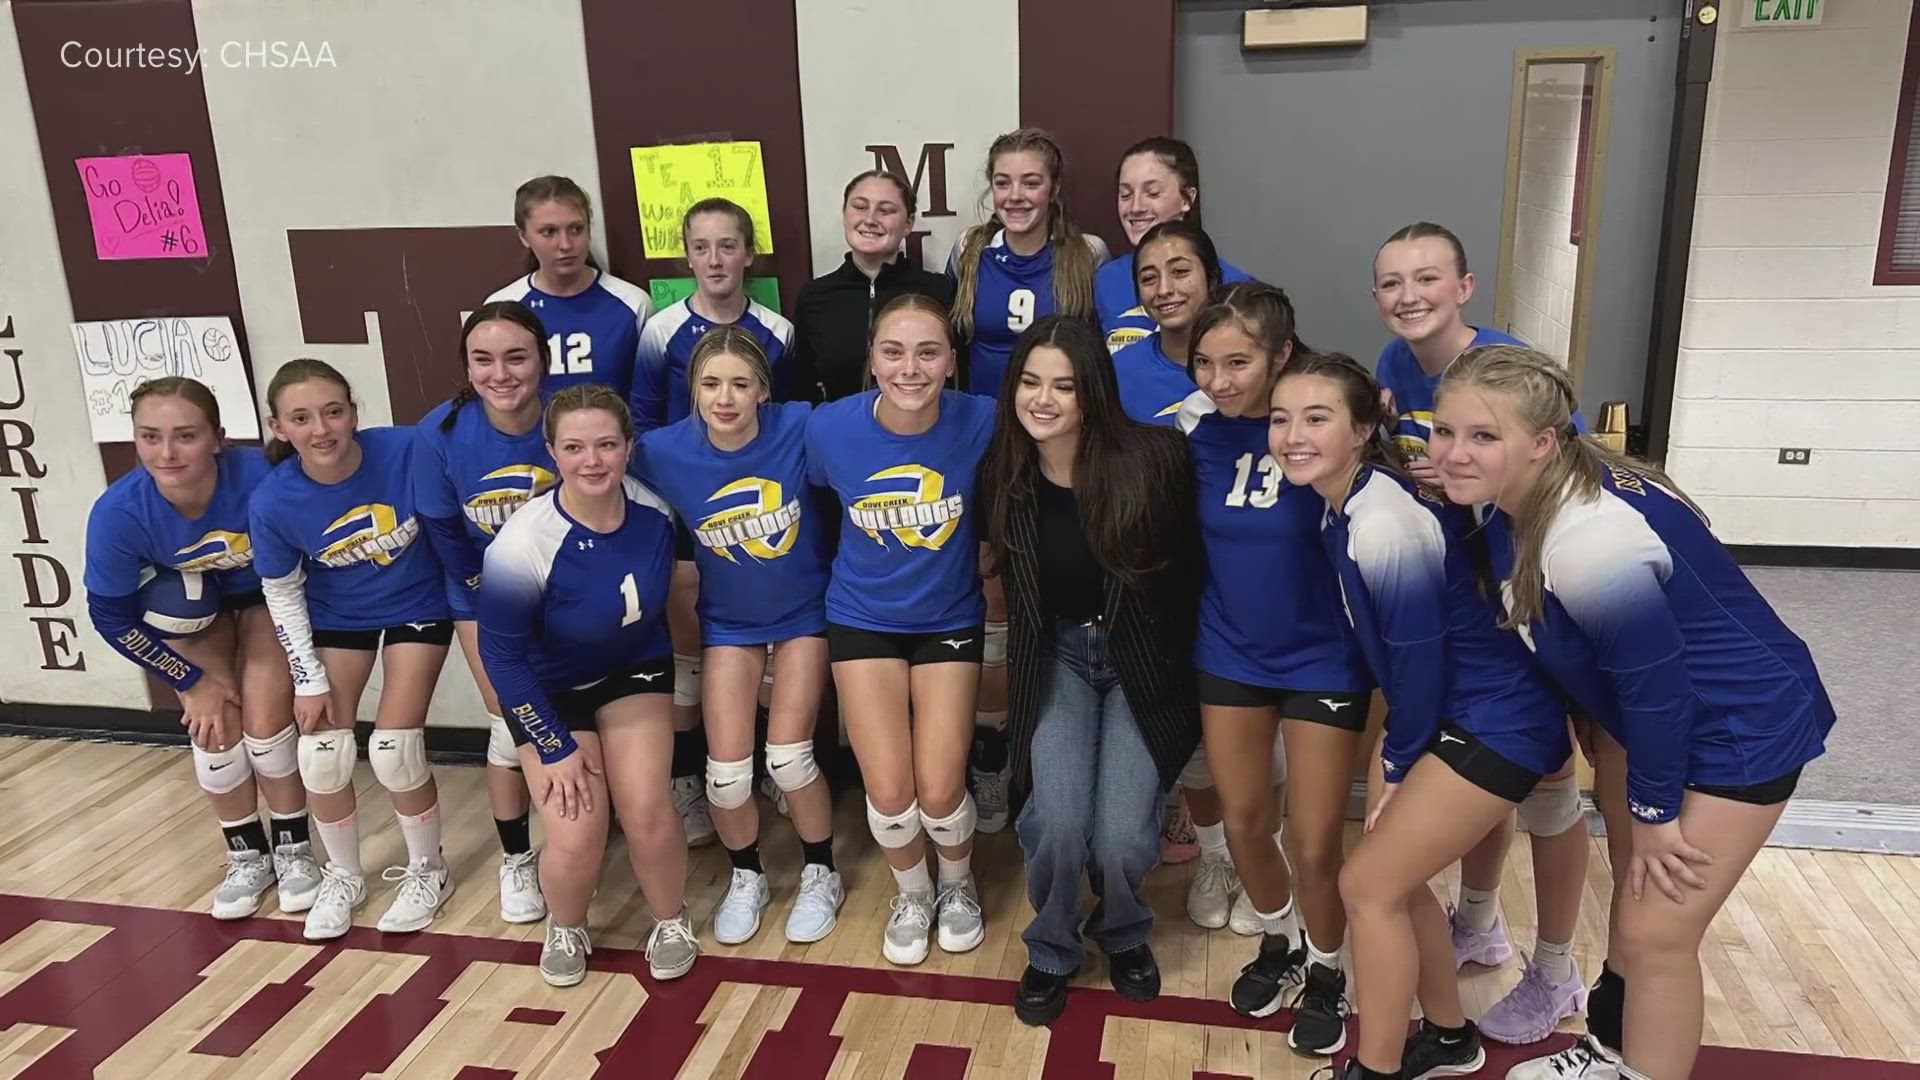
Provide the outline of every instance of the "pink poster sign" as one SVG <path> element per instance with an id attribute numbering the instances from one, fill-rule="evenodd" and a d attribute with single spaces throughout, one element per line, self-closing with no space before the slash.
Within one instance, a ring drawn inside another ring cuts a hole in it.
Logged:
<path id="1" fill-rule="evenodd" d="M 75 160 L 88 201 L 97 255 L 102 260 L 201 258 L 207 257 L 205 233 L 193 178 L 190 154 L 166 154 L 81 158 Z"/>

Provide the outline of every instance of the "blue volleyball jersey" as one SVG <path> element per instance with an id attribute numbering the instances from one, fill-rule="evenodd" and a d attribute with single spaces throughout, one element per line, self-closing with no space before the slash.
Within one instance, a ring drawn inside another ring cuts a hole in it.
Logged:
<path id="1" fill-rule="evenodd" d="M 1121 349 L 1112 357 L 1121 403 L 1125 412 L 1132 418 L 1141 422 L 1163 426 L 1174 426 L 1182 404 L 1197 389 L 1184 364 L 1171 360 L 1162 350 L 1160 337 L 1157 331 Z"/>
<path id="2" fill-rule="evenodd" d="M 1358 643 L 1390 709 L 1381 751 L 1387 780 L 1396 783 L 1448 725 L 1466 730 L 1515 763 L 1544 776 L 1559 768 L 1570 752 L 1564 702 L 1543 676 L 1516 633 L 1498 628 L 1499 614 L 1480 589 L 1464 544 L 1471 520 L 1465 510 L 1437 499 L 1409 480 L 1371 467 L 1362 467 L 1342 510 L 1326 510 L 1321 535 Z"/>
<path id="3" fill-rule="evenodd" d="M 1629 808 L 1637 820 L 1658 823 L 1678 817 L 1684 785 L 1744 786 L 1776 780 L 1819 756 L 1836 715 L 1805 644 L 1787 628 L 1700 517 L 1681 500 L 1639 473 L 1611 467 L 1604 471 L 1597 498 L 1563 506 L 1545 532 L 1541 557 L 1546 590 L 1543 615 L 1526 626 L 1526 637 L 1544 668 L 1587 714 L 1603 725 L 1627 750 Z M 1490 510 L 1486 526 L 1492 569 L 1509 590 L 1514 558 L 1511 521 L 1499 510 Z"/>
<path id="4" fill-rule="evenodd" d="M 1199 515 L 1208 564 L 1194 658 L 1199 669 L 1217 677 L 1261 687 L 1324 692 L 1361 692 L 1372 686 L 1353 631 L 1344 615 L 1336 581 L 1318 537 L 1324 502 L 1312 488 L 1287 484 L 1277 461 L 1269 454 L 1267 417 L 1225 417 L 1203 391 L 1195 391 L 1181 408 L 1177 425 L 1188 436 L 1194 458 Z"/>
<path id="5" fill-rule="evenodd" d="M 815 485 L 831 488 L 846 511 L 827 595 L 827 618 L 834 623 L 881 632 L 932 633 L 965 628 L 983 621 L 985 609 L 979 576 L 975 488 L 977 468 L 986 451 L 997 405 L 989 398 L 943 390 L 938 421 L 925 433 L 905 437 L 886 430 L 875 417 L 878 390 L 845 398 L 814 410 L 807 425 L 805 446 L 809 475 Z"/>
<path id="6" fill-rule="evenodd" d="M 831 551 L 809 484 L 805 440 L 811 406 L 804 402 L 760 405 L 758 436 L 746 446 L 732 452 L 714 447 L 700 416 L 692 416 L 643 436 L 638 475 L 666 500 L 693 536 L 701 586 L 697 607 L 704 645 L 755 645 L 824 632 Z"/>
<path id="7" fill-rule="evenodd" d="M 487 296 L 487 302 L 515 300 L 526 305 L 539 317 L 548 335 L 549 367 L 541 386 L 548 394 L 579 383 L 600 383 L 626 397 L 634 379 L 635 358 L 641 331 L 654 312 L 650 295 L 638 286 L 601 271 L 588 289 L 569 297 L 554 296 L 536 288 L 532 272 Z"/>
<path id="8" fill-rule="evenodd" d="M 1035 321 L 1059 310 L 1053 282 L 1054 244 L 1050 241 L 1034 254 L 1022 257 L 1006 244 L 1004 230 L 997 230 L 980 253 L 973 312 L 973 332 L 967 344 L 966 390 L 982 396 L 997 397 L 1018 335 Z M 1106 260 L 1105 243 L 1089 233 L 1086 238 L 1097 267 Z M 957 279 L 957 260 L 965 243 L 964 235 L 949 257 L 948 275 Z"/>
<path id="9" fill-rule="evenodd" d="M 1157 325 L 1139 301 L 1135 269 L 1135 251 L 1129 251 L 1100 267 L 1095 275 L 1094 292 L 1097 320 L 1110 352 L 1115 354 L 1157 332 Z M 1222 260 L 1220 267 L 1223 286 L 1255 279 L 1238 268 Z"/>
<path id="10" fill-rule="evenodd" d="M 508 518 L 525 503 L 557 483 L 557 473 L 540 424 L 522 435 L 505 435 L 491 424 L 480 401 L 465 403 L 448 432 L 441 429 L 453 402 L 438 405 L 416 428 L 412 463 L 415 508 L 434 550 L 444 567 L 448 600 L 456 620 L 473 620 L 473 590 L 478 586 L 484 550 Z"/>
<path id="11" fill-rule="evenodd" d="M 688 366 L 694 346 L 706 332 L 718 325 L 737 325 L 753 334 L 765 351 L 774 376 L 773 386 L 782 386 L 781 364 L 793 340 L 793 323 L 765 306 L 750 300 L 741 318 L 732 324 L 715 323 L 693 311 L 689 298 L 666 308 L 653 318 L 641 336 L 630 405 L 637 429 L 643 432 L 682 420 L 692 412 Z"/>
<path id="12" fill-rule="evenodd" d="M 310 625 L 317 630 L 367 630 L 450 617 L 441 564 L 422 533 L 414 501 L 412 466 L 414 431 L 406 426 L 362 429 L 355 435 L 364 456 L 354 474 L 335 484 L 319 483 L 306 475 L 297 456 L 280 463 L 258 486 L 251 501 L 250 516 L 256 570 L 262 578 L 280 578 L 305 569 L 304 592 Z"/>
<path id="13" fill-rule="evenodd" d="M 549 700 L 553 692 L 586 687 L 672 653 L 665 615 L 671 583 L 674 541 L 672 516 L 664 500 L 631 477 L 625 477 L 625 518 L 612 533 L 597 532 L 570 517 L 560 503 L 560 487 L 534 498 L 504 525 L 486 551 L 477 602 L 482 664 L 509 721 L 520 726 L 545 763 L 553 763 L 570 754 L 576 745 Z"/>

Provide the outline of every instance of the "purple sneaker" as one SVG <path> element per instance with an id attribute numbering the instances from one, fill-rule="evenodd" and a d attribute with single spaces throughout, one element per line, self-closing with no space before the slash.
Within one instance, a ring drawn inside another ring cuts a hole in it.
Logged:
<path id="1" fill-rule="evenodd" d="M 1584 1011 L 1588 990 L 1576 969 L 1564 982 L 1553 982 L 1538 965 L 1529 961 L 1520 980 L 1508 994 L 1485 1012 L 1478 1025 L 1482 1034 L 1501 1043 L 1516 1045 L 1530 1044 L 1544 1039 L 1554 1031 L 1561 1020 Z"/>
<path id="2" fill-rule="evenodd" d="M 1490 967 L 1500 966 L 1510 959 L 1513 951 L 1508 936 L 1503 915 L 1497 913 L 1492 929 L 1484 932 L 1474 930 L 1459 919 L 1457 911 L 1449 905 L 1448 914 L 1452 943 L 1457 968 L 1473 963 Z"/>

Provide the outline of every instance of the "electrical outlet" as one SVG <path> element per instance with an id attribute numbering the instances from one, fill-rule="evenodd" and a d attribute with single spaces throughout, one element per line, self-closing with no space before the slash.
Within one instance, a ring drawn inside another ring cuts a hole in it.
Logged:
<path id="1" fill-rule="evenodd" d="M 1811 448 L 1779 448 L 1777 463 L 1785 465 L 1805 465 L 1810 463 Z"/>

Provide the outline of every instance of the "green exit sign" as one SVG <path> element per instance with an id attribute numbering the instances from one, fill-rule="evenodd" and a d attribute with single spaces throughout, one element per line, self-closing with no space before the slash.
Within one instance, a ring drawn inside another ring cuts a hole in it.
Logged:
<path id="1" fill-rule="evenodd" d="M 1822 21 L 1827 0 L 1736 0 L 1743 6 L 1745 17 L 1743 25 L 1751 27 L 1798 27 L 1819 25 Z"/>

